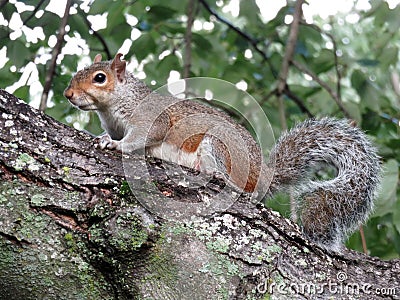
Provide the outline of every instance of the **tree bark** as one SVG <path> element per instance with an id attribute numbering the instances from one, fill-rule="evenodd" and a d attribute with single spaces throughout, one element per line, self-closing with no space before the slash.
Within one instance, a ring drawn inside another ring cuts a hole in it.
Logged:
<path id="1" fill-rule="evenodd" d="M 92 137 L 60 123 L 32 108 L 5 91 L 0 91 L 0 299 L 339 299 L 385 299 L 400 299 L 400 260 L 385 261 L 346 249 L 342 254 L 326 252 L 305 239 L 296 225 L 261 205 L 253 205 L 244 194 L 229 207 L 207 216 L 193 216 L 185 220 L 165 219 L 144 207 L 138 198 L 152 199 L 156 202 L 166 200 L 148 190 L 151 184 L 144 173 L 145 168 L 136 168 L 142 161 L 133 159 L 133 177 L 141 183 L 132 193 L 128 188 L 120 153 L 97 149 Z M 191 189 L 174 181 L 171 174 L 167 176 L 159 161 L 151 160 L 147 165 L 154 181 L 164 194 L 185 203 L 202 202 L 208 194 L 217 193 L 222 183 L 218 179 L 204 189 Z"/>

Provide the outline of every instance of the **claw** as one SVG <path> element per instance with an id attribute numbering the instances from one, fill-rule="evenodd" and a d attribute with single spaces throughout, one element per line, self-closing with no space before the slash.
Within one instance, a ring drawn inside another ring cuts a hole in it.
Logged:
<path id="1" fill-rule="evenodd" d="M 113 140 L 108 134 L 105 134 L 97 138 L 99 138 L 98 144 L 101 150 L 102 149 L 106 149 L 105 148 L 113 150 L 112 149 L 120 150 L 121 146 L 120 145 L 120 141 Z"/>

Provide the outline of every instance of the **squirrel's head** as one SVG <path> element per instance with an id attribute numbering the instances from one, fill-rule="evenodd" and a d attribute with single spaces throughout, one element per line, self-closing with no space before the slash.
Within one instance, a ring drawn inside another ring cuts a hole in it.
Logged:
<path id="1" fill-rule="evenodd" d="M 117 85 L 125 84 L 126 80 L 126 61 L 121 61 L 122 54 L 118 53 L 112 61 L 101 61 L 102 58 L 100 54 L 97 54 L 92 65 L 82 70 L 77 72 L 64 92 L 64 96 L 75 106 L 83 110 L 99 110 L 106 109 L 110 102 L 110 95 L 115 89 Z"/>

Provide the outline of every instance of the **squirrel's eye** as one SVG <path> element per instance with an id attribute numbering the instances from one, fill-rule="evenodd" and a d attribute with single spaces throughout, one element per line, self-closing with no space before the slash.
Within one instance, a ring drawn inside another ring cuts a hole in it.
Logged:
<path id="1" fill-rule="evenodd" d="M 99 83 L 104 83 L 106 80 L 106 74 L 102 73 L 99 73 L 95 75 L 93 79 L 94 82 Z"/>

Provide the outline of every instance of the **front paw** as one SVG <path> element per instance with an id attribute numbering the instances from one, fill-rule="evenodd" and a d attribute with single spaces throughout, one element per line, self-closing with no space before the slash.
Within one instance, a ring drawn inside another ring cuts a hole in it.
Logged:
<path id="1" fill-rule="evenodd" d="M 121 142 L 119 141 L 113 140 L 108 134 L 104 134 L 104 135 L 98 137 L 98 144 L 101 150 L 102 149 L 108 148 L 107 149 L 121 150 Z"/>

